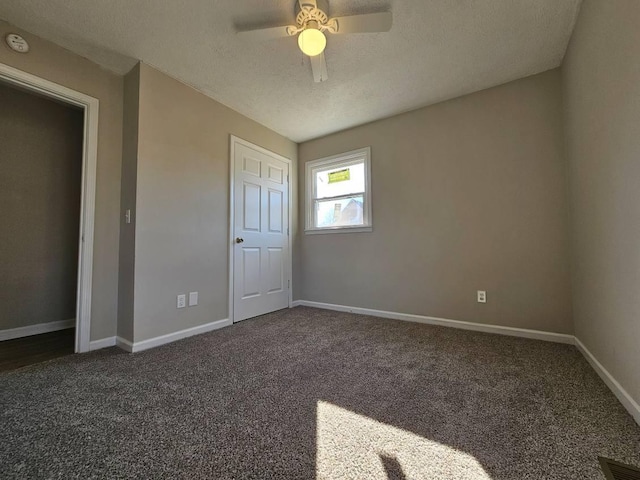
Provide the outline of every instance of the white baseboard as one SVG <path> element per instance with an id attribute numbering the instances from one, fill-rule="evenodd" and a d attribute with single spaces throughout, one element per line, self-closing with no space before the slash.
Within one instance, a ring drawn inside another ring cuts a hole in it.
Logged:
<path id="1" fill-rule="evenodd" d="M 114 336 L 92 341 L 90 341 L 90 346 L 89 350 L 92 351 L 115 346 L 116 344 L 116 337 Z"/>
<path id="2" fill-rule="evenodd" d="M 594 356 L 580 340 L 576 336 L 575 343 L 577 347 L 592 367 L 598 374 L 601 378 L 639 425 L 640 425 L 640 406 L 631 396 Z"/>
<path id="3" fill-rule="evenodd" d="M 116 346 L 128 352 L 133 352 L 133 343 L 117 335 L 116 340 Z"/>
<path id="4" fill-rule="evenodd" d="M 292 303 L 292 306 L 305 306 L 318 308 L 373 316 L 377 317 L 407 321 L 431 325 L 442 326 L 475 331 L 527 338 L 574 345 L 574 336 L 570 335 L 504 326 L 483 324 L 442 318 L 386 311 L 316 302 L 302 300 L 298 300 Z"/>
<path id="5" fill-rule="evenodd" d="M 177 341 L 185 338 L 219 329 L 233 324 L 229 319 L 224 319 L 172 333 L 137 342 L 132 342 L 120 337 L 116 337 L 116 345 L 129 352 L 134 353 L 142 351 Z"/>
<path id="6" fill-rule="evenodd" d="M 74 318 L 68 320 L 64 320 L 38 324 L 15 328 L 10 329 L 0 330 L 0 341 L 8 340 L 12 339 L 25 337 L 39 334 L 48 333 L 74 327 L 76 322 Z"/>

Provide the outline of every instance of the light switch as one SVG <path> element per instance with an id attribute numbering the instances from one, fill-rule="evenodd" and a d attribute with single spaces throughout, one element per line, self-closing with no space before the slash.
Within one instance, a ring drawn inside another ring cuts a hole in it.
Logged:
<path id="1" fill-rule="evenodd" d="M 189 307 L 198 305 L 198 292 L 190 292 L 189 295 Z"/>

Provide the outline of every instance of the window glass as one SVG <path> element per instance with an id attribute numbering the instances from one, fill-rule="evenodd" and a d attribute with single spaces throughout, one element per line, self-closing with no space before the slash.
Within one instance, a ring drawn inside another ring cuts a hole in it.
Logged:
<path id="1" fill-rule="evenodd" d="M 356 193 L 361 193 L 365 191 L 365 167 L 364 162 L 344 167 L 339 167 L 317 172 L 316 175 L 316 198 L 323 198 L 332 197 Z"/>
<path id="2" fill-rule="evenodd" d="M 321 200 L 316 201 L 316 227 L 320 228 L 344 226 L 354 226 L 363 224 L 363 212 L 364 200 L 361 194 L 356 196 L 348 197 L 339 199 Z"/>

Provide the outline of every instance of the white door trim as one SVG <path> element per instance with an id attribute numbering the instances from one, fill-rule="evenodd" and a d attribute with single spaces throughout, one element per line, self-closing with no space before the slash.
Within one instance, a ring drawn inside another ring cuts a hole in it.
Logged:
<path id="1" fill-rule="evenodd" d="M 94 233 L 96 176 L 98 131 L 99 100 L 92 97 L 1 63 L 0 64 L 0 79 L 6 82 L 83 109 L 84 113 L 83 153 L 80 226 L 76 318 L 76 334 L 75 349 L 76 353 L 90 351 L 90 338 Z"/>
<path id="2" fill-rule="evenodd" d="M 235 172 L 234 164 L 235 156 L 235 145 L 239 144 L 276 158 L 286 163 L 289 171 L 287 180 L 288 188 L 287 228 L 289 245 L 287 261 L 288 287 L 288 306 L 291 307 L 293 286 L 292 283 L 292 241 L 291 243 L 292 195 L 291 181 L 292 173 L 292 161 L 290 159 L 264 148 L 247 141 L 232 134 L 230 137 L 229 184 L 230 188 L 229 205 L 229 222 L 228 226 L 229 234 L 229 299 L 228 318 L 231 323 L 235 322 L 234 311 L 234 223 L 235 218 L 234 213 L 234 206 L 235 194 L 234 190 Z"/>

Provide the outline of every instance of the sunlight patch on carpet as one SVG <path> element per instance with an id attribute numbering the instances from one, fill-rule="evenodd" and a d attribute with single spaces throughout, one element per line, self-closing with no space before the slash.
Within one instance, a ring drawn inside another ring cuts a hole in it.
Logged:
<path id="1" fill-rule="evenodd" d="M 446 445 L 419 436 L 411 432 L 383 423 L 323 401 L 317 401 L 317 437 L 316 476 L 317 480 L 356 478 L 365 478 L 373 480 L 403 479 L 403 480 L 431 478 L 465 480 L 492 480 L 473 456 Z"/>

